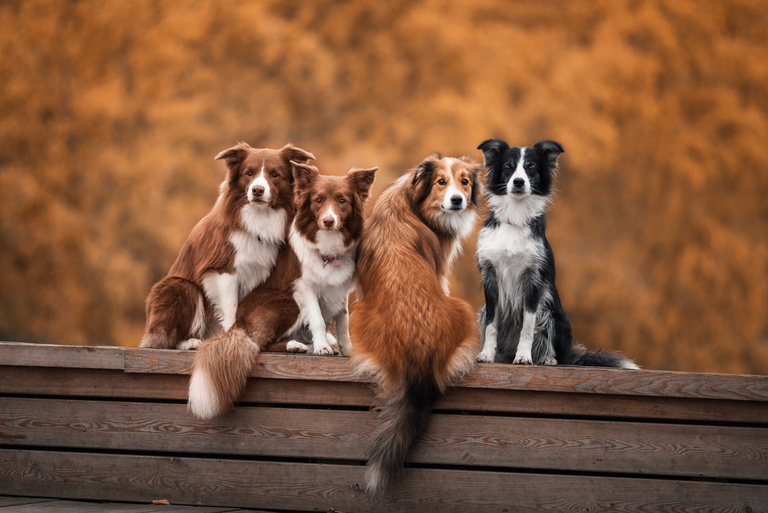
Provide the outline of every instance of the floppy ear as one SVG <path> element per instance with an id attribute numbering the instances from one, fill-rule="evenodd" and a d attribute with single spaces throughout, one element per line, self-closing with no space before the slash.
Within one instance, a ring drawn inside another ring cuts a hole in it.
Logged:
<path id="1" fill-rule="evenodd" d="M 560 154 L 566 152 L 560 143 L 552 140 L 544 140 L 539 142 L 534 145 L 533 149 L 544 154 L 548 165 L 549 169 L 554 169 L 557 163 L 558 158 Z"/>
<path id="2" fill-rule="evenodd" d="M 497 139 L 488 139 L 480 144 L 477 148 L 483 152 L 485 162 L 484 163 L 485 167 L 490 167 L 498 156 L 503 152 L 510 148 L 508 144 L 505 141 Z"/>
<path id="3" fill-rule="evenodd" d="M 347 175 L 347 179 L 350 183 L 363 202 L 367 200 L 373 182 L 375 177 L 375 173 L 378 169 L 378 167 L 367 169 L 354 169 L 349 171 Z"/>
<path id="4" fill-rule="evenodd" d="M 294 188 L 296 192 L 308 188 L 315 180 L 319 175 L 319 170 L 314 166 L 304 164 L 293 161 L 291 161 L 294 184 Z"/>
<path id="5" fill-rule="evenodd" d="M 414 172 L 412 183 L 414 185 L 425 179 L 429 182 L 434 172 L 435 168 L 434 163 L 431 158 L 429 158 L 419 163 Z"/>
<path id="6" fill-rule="evenodd" d="M 229 169 L 231 169 L 243 161 L 247 155 L 249 150 L 252 149 L 246 142 L 239 142 L 238 144 L 230 148 L 219 153 L 215 158 L 215 160 L 225 160 Z"/>
<path id="7" fill-rule="evenodd" d="M 315 156 L 311 153 L 308 152 L 289 143 L 283 147 L 280 151 L 283 158 L 287 163 L 293 161 L 302 164 L 306 163 L 309 160 L 315 160 Z"/>

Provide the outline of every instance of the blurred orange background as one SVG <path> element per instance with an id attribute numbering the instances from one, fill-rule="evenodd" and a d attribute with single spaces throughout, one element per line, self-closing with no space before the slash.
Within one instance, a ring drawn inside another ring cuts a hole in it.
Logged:
<path id="1" fill-rule="evenodd" d="M 271 2 L 211 1 L 29 1 L 0 2 L 0 340 L 137 346 L 144 326 L 143 302 L 152 284 L 166 273 L 191 228 L 212 207 L 225 167 L 212 157 L 241 139 L 256 147 L 279 147 L 290 141 L 316 154 L 321 171 L 339 174 L 354 166 L 381 166 L 372 195 L 433 151 L 482 159 L 475 146 L 488 137 L 502 137 L 514 145 L 528 145 L 547 137 L 564 144 L 557 196 L 549 218 L 548 235 L 558 262 L 558 285 L 577 340 L 589 346 L 620 349 L 646 368 L 737 373 L 768 373 L 768 92 L 768 4 L 760 1 L 503 1 Z M 483 298 L 474 260 L 475 236 L 455 268 L 452 292 L 479 307 Z"/>

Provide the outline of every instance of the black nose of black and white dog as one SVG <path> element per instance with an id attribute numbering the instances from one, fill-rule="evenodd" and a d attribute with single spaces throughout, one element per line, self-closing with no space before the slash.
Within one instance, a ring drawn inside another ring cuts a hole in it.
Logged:
<path id="1" fill-rule="evenodd" d="M 463 202 L 463 198 L 460 194 L 456 194 L 451 197 L 450 201 L 453 209 L 461 206 Z"/>
<path id="2" fill-rule="evenodd" d="M 517 178 L 514 178 L 512 184 L 515 189 L 520 189 L 522 190 L 525 186 L 525 179 L 519 177 L 515 177 Z"/>

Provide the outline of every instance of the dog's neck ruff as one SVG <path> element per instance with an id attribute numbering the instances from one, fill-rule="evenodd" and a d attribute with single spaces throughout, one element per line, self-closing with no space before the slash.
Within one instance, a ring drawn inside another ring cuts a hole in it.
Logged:
<path id="1" fill-rule="evenodd" d="M 488 202 L 492 208 L 496 218 L 500 221 L 514 226 L 523 227 L 531 225 L 534 219 L 544 214 L 550 201 L 550 196 L 531 195 L 523 198 L 516 198 L 505 195 L 488 194 Z"/>

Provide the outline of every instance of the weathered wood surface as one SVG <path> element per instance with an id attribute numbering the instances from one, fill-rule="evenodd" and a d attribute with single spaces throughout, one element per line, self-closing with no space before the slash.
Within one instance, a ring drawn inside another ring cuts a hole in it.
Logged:
<path id="1" fill-rule="evenodd" d="M 43 499 L 12 497 L 0 497 L 0 513 L 147 513 L 271 513 L 264 510 L 243 509 L 234 507 L 182 506 L 167 504 L 133 504 L 109 502 L 91 502 L 49 499 Z"/>
<path id="2" fill-rule="evenodd" d="M 234 509 L 251 508 L 304 512 L 334 509 L 347 513 L 389 512 L 558 511 L 768 511 L 768 376 L 729 376 L 647 371 L 480 365 L 470 378 L 437 403 L 429 430 L 416 444 L 410 458 L 410 466 L 386 496 L 370 497 L 359 491 L 367 445 L 377 413 L 369 411 L 375 400 L 369 385 L 355 376 L 349 358 L 261 354 L 238 408 L 210 422 L 194 418 L 186 409 L 188 373 L 194 353 L 123 348 L 84 348 L 0 343 L 0 494 L 105 501 L 147 502 L 163 498 L 175 504 Z"/>
<path id="3" fill-rule="evenodd" d="M 47 493 L 64 498 L 89 497 L 95 499 L 146 501 L 162 497 L 179 504 L 206 504 L 228 506 L 327 511 L 331 507 L 347 512 L 416 512 L 420 513 L 454 511 L 483 513 L 509 511 L 633 511 L 652 512 L 671 511 L 768 512 L 768 493 L 765 487 L 743 484 L 648 479 L 641 482 L 624 478 L 432 469 L 409 469 L 409 478 L 398 481 L 386 496 L 369 497 L 359 490 L 364 471 L 363 466 L 302 464 L 280 462 L 99 454 L 0 450 L 0 490 L 19 495 L 42 489 Z"/>
<path id="4" fill-rule="evenodd" d="M 721 426 L 696 426 L 668 424 L 550 419 L 470 415 L 436 415 L 428 431 L 417 444 L 410 459 L 414 463 L 499 467 L 514 462 L 514 467 L 552 470 L 746 479 L 764 479 L 768 474 L 768 429 Z M 367 444 L 376 416 L 370 411 L 342 411 L 288 408 L 239 408 L 213 421 L 202 421 L 193 417 L 183 405 L 84 401 L 57 401 L 25 399 L 6 399 L 0 417 L 0 443 L 11 445 L 143 451 L 225 454 L 244 456 L 308 457 L 365 461 Z"/>
<path id="5" fill-rule="evenodd" d="M 499 412 L 528 414 L 574 415 L 584 417 L 607 417 L 738 423 L 757 423 L 768 424 L 768 404 L 762 402 L 629 396 L 618 399 L 612 395 L 513 390 L 475 389 L 459 387 L 450 391 L 445 398 L 434 405 L 436 410 Z M 188 375 L 137 374 L 93 369 L 61 369 L 26 367 L 4 367 L 0 373 L 0 390 L 7 394 L 148 400 L 187 401 Z M 306 404 L 350 407 L 371 407 L 374 403 L 373 391 L 366 384 L 265 378 L 250 380 L 240 403 L 245 404 L 261 403 Z"/>

